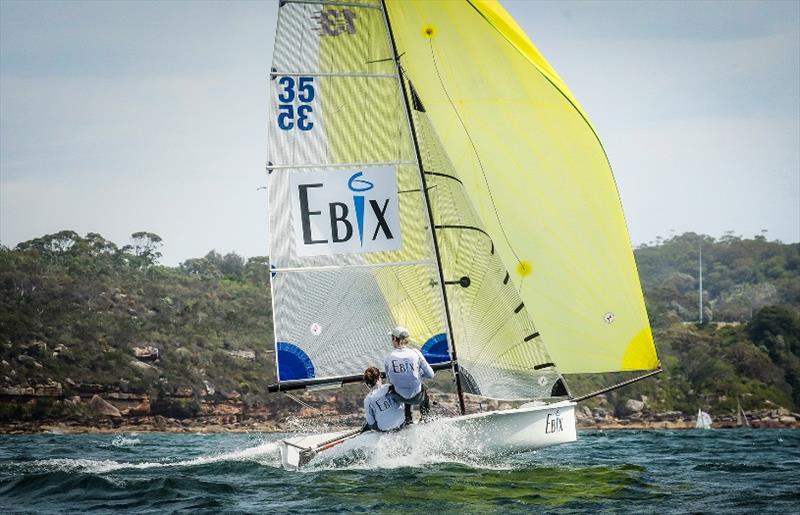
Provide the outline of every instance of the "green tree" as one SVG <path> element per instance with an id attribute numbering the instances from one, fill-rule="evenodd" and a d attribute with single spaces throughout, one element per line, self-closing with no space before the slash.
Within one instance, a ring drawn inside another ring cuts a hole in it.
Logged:
<path id="1" fill-rule="evenodd" d="M 131 245 L 125 247 L 127 250 L 132 252 L 136 259 L 133 261 L 141 268 L 146 268 L 155 264 L 162 256 L 160 250 L 162 246 L 162 238 L 157 234 L 144 231 L 136 232 L 131 235 Z"/>

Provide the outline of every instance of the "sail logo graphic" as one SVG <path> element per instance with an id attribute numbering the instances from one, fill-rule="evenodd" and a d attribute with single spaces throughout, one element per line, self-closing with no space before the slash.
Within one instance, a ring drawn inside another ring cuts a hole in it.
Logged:
<path id="1" fill-rule="evenodd" d="M 291 172 L 290 176 L 292 224 L 296 251 L 299 256 L 310 256 L 389 251 L 401 249 L 400 221 L 395 167 L 387 166 L 352 170 L 331 169 L 309 172 Z"/>
<path id="2" fill-rule="evenodd" d="M 548 413 L 546 419 L 545 430 L 545 434 L 552 434 L 563 431 L 563 426 L 559 411 L 560 410 L 556 410 L 555 413 Z"/>
<path id="3" fill-rule="evenodd" d="M 348 188 L 352 191 L 358 193 L 368 191 L 374 188 L 374 184 L 365 180 L 359 178 L 363 176 L 363 171 L 359 171 L 351 176 L 348 182 Z M 365 197 L 362 195 L 354 195 L 353 200 L 355 208 L 359 234 L 359 240 L 363 248 L 363 235 L 364 207 Z M 381 210 L 380 215 L 383 221 L 383 213 Z"/>

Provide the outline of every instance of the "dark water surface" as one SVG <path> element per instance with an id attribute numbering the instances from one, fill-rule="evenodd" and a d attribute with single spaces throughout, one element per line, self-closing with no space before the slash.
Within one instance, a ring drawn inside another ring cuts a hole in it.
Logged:
<path id="1" fill-rule="evenodd" d="M 543 512 L 563 513 L 597 511 L 652 512 L 800 513 L 800 430 L 750 430 L 696 431 L 581 431 L 576 443 L 509 457 L 438 454 L 435 449 L 415 448 L 410 454 L 386 456 L 386 451 L 352 450 L 314 460 L 302 473 L 281 470 L 276 444 L 278 434 L 142 434 L 0 436 L 0 512 L 193 512 L 259 512 L 263 513 L 365 511 L 446 513 L 455 511 L 476 513 Z"/>

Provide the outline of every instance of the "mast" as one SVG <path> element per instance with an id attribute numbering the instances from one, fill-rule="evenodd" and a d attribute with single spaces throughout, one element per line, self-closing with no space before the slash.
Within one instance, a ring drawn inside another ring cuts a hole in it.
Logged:
<path id="1" fill-rule="evenodd" d="M 445 286 L 445 282 L 437 238 L 433 220 L 433 215 L 430 205 L 429 192 L 423 168 L 422 159 L 417 136 L 402 70 L 393 33 L 386 6 L 385 0 L 381 0 L 381 5 L 391 45 L 391 48 L 399 82 L 402 90 L 403 102 L 407 119 L 409 125 L 419 172 L 428 222 L 432 239 L 446 321 L 446 325 L 452 357 L 452 368 L 455 379 L 460 411 L 462 415 L 466 412 L 460 373 L 455 343 L 453 335 L 451 319 Z"/>

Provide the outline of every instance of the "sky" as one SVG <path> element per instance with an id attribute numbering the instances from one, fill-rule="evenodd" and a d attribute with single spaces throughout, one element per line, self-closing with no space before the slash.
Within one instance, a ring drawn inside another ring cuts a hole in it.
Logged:
<path id="1" fill-rule="evenodd" d="M 98 233 L 122 246 L 134 231 L 150 231 L 163 237 L 162 263 L 171 266 L 214 250 L 249 256 L 267 255 L 266 186 L 267 74 L 271 61 L 277 2 L 19 1 L 0 0 L 0 242 L 7 246 L 65 229 Z M 800 241 L 800 1 L 549 2 L 512 0 L 502 2 L 573 91 L 598 130 L 614 170 L 634 246 L 689 231 L 719 236 L 729 230 L 748 238 L 766 231 L 767 238 L 790 242 Z"/>

